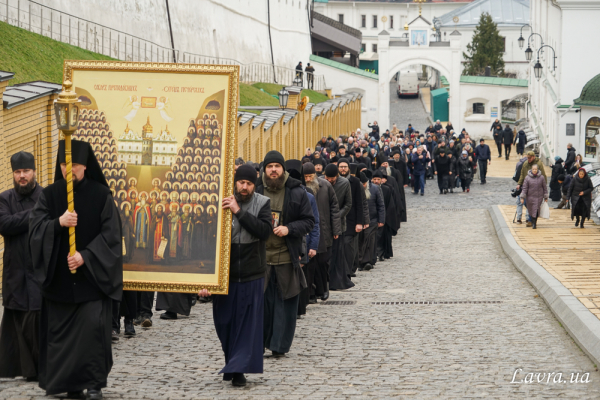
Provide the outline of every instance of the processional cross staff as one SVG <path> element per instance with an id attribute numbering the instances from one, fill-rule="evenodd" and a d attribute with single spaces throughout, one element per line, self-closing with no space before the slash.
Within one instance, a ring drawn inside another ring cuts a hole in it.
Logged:
<path id="1" fill-rule="evenodd" d="M 66 178 L 67 186 L 68 211 L 73 213 L 74 209 L 71 147 L 71 136 L 77 129 L 79 118 L 79 104 L 82 102 L 78 98 L 76 93 L 71 90 L 72 86 L 72 82 L 68 80 L 63 83 L 63 89 L 54 104 L 57 128 L 63 132 L 65 143 Z M 69 252 L 72 258 L 76 252 L 75 233 L 75 227 L 69 227 Z M 75 274 L 77 270 L 71 270 L 71 274 Z"/>

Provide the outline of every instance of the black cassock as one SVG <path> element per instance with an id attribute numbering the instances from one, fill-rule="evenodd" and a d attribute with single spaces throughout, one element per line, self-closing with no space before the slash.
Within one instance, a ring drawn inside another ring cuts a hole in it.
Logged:
<path id="1" fill-rule="evenodd" d="M 74 207 L 79 219 L 76 229 L 76 247 L 85 262 L 74 275 L 70 273 L 67 263 L 67 256 L 69 252 L 68 229 L 60 226 L 59 218 L 67 209 L 66 180 L 60 179 L 43 191 L 32 213 L 30 221 L 30 244 L 36 278 L 41 282 L 43 300 L 40 321 L 40 350 L 39 385 L 49 395 L 87 389 L 98 389 L 106 387 L 108 374 L 112 368 L 111 337 L 111 301 L 121 301 L 123 282 L 122 237 L 119 214 L 108 187 L 89 178 L 85 178 L 74 189 Z"/>
<path id="2" fill-rule="evenodd" d="M 404 185 L 409 185 L 409 178 L 407 170 L 407 166 L 405 162 L 401 159 L 398 161 L 391 160 L 389 164 L 392 170 L 392 176 L 396 179 L 400 193 L 400 197 L 399 201 L 401 205 L 399 217 L 399 222 L 407 222 L 406 200 L 405 197 Z"/>
<path id="3" fill-rule="evenodd" d="M 0 325 L 0 378 L 13 378 L 17 376 L 34 377 L 38 375 L 39 340 L 39 317 L 41 305 L 40 285 L 34 278 L 32 262 L 29 250 L 28 238 L 29 226 L 29 216 L 42 190 L 38 184 L 30 195 L 22 196 L 13 189 L 8 190 L 0 194 L 0 233 L 4 239 L 4 246 L 2 280 L 2 291 L 4 311 L 2 321 Z"/>
<path id="4" fill-rule="evenodd" d="M 390 258 L 393 256 L 392 243 L 392 237 L 397 234 L 397 226 L 399 225 L 396 208 L 396 196 L 393 186 L 388 182 L 380 186 L 382 190 L 386 212 L 385 224 L 382 228 L 378 228 L 377 254 L 379 257 Z"/>

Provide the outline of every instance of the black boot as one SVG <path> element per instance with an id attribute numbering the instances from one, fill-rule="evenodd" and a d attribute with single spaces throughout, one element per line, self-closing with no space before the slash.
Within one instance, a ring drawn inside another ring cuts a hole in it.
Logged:
<path id="1" fill-rule="evenodd" d="M 537 219 L 538 219 L 537 217 L 535 218 L 532 217 L 532 229 L 536 229 L 537 227 Z"/>
<path id="2" fill-rule="evenodd" d="M 579 226 L 580 220 L 579 216 L 576 217 L 575 227 L 578 227 Z"/>
<path id="3" fill-rule="evenodd" d="M 241 387 L 246 386 L 246 379 L 243 373 L 233 373 L 232 384 L 234 386 Z"/>
<path id="4" fill-rule="evenodd" d="M 102 389 L 88 389 L 87 392 L 87 399 L 94 400 L 98 400 L 103 399 Z"/>
<path id="5" fill-rule="evenodd" d="M 582 229 L 584 228 L 584 224 L 585 218 L 582 218 L 580 224 L 580 228 Z"/>
<path id="6" fill-rule="evenodd" d="M 130 319 L 126 319 L 124 323 L 125 328 L 124 332 L 124 336 L 127 337 L 131 337 L 136 335 L 135 329 L 134 328 L 133 321 Z"/>

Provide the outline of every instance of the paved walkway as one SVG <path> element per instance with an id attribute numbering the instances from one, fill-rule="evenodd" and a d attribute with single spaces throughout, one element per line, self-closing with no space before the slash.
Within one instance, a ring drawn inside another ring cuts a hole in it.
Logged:
<path id="1" fill-rule="evenodd" d="M 576 228 L 571 218 L 570 210 L 551 210 L 549 220 L 538 219 L 538 230 L 533 230 L 522 225 L 512 224 L 516 206 L 501 206 L 500 209 L 509 228 L 518 245 L 557 279 L 595 315 L 600 319 L 600 262 L 599 258 L 600 238 L 600 229 L 592 220 L 585 222 L 585 229 Z"/>
<path id="2" fill-rule="evenodd" d="M 354 279 L 357 286 L 351 290 L 332 293 L 330 302 L 309 307 L 307 316 L 298 321 L 297 332 L 290 355 L 281 359 L 265 358 L 265 374 L 249 376 L 249 386 L 235 390 L 217 374 L 223 363 L 223 356 L 214 330 L 211 305 L 195 305 L 191 317 L 173 321 L 156 320 L 153 328 L 139 331 L 137 338 L 119 341 L 114 347 L 115 364 L 105 391 L 105 398 L 146 399 L 260 398 L 264 399 L 377 398 L 456 399 L 476 398 L 513 399 L 600 399 L 600 376 L 591 362 L 576 346 L 529 284 L 503 253 L 487 210 L 490 204 L 512 204 L 509 180 L 491 178 L 488 185 L 474 184 L 470 194 L 439 195 L 434 181 L 428 181 L 425 197 L 407 194 L 409 220 L 394 240 L 395 257 Z M 1 379 L 0 398 L 31 399 L 43 395 L 36 385 L 19 380 Z M 542 383 L 511 383 L 516 370 L 515 382 L 523 381 L 528 373 L 540 373 Z M 589 372 L 589 383 L 569 383 L 572 372 L 583 374 Z M 552 383 L 555 375 L 560 372 L 565 383 Z M 352 305 L 335 305 L 332 301 L 354 301 Z"/>
<path id="3" fill-rule="evenodd" d="M 385 129 L 392 129 L 394 123 L 396 124 L 399 130 L 405 131 L 409 123 L 417 130 L 423 133 L 429 125 L 427 114 L 420 99 L 418 98 L 398 98 L 397 93 L 397 85 L 395 81 L 390 84 L 390 117 L 389 126 L 382 126 L 385 124 L 381 123 L 381 133 L 385 132 Z"/>

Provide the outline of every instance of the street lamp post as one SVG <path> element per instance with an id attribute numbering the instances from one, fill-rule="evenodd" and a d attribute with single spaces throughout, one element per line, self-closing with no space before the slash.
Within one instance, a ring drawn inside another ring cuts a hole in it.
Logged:
<path id="1" fill-rule="evenodd" d="M 279 107 L 282 109 L 286 109 L 287 107 L 289 97 L 289 93 L 284 87 L 278 92 L 279 102 Z"/>
<path id="2" fill-rule="evenodd" d="M 557 70 L 556 69 L 556 58 L 555 51 L 553 47 L 549 45 L 543 45 L 538 49 L 537 60 L 537 61 L 534 67 L 534 73 L 537 80 L 541 78 L 543 67 L 540 62 L 539 58 L 540 52 L 544 47 L 549 47 L 553 52 L 553 71 Z"/>
<path id="3" fill-rule="evenodd" d="M 531 28 L 531 25 L 527 24 L 525 24 L 521 27 L 520 36 L 518 42 L 520 49 L 522 49 L 524 45 L 524 41 L 525 41 L 522 34 L 523 28 L 527 26 Z"/>
<path id="4" fill-rule="evenodd" d="M 541 41 L 541 45 L 542 47 L 544 46 L 543 37 L 538 33 L 531 33 L 527 40 L 528 46 L 528 47 L 525 52 L 526 54 L 527 61 L 531 61 L 533 51 L 530 46 L 530 40 L 532 36 L 537 35 L 540 37 Z"/>
<path id="5" fill-rule="evenodd" d="M 67 190 L 68 212 L 74 212 L 73 190 L 72 169 L 71 144 L 71 136 L 77 128 L 79 119 L 79 105 L 81 102 L 78 98 L 76 93 L 71 90 L 73 84 L 69 81 L 63 82 L 63 91 L 59 94 L 58 99 L 54 103 L 55 114 L 56 118 L 57 128 L 63 132 L 65 140 L 65 150 L 66 172 Z M 69 227 L 69 242 L 70 256 L 72 257 L 76 254 L 75 233 L 75 227 Z M 71 273 L 75 274 L 77 270 L 72 270 Z"/>

